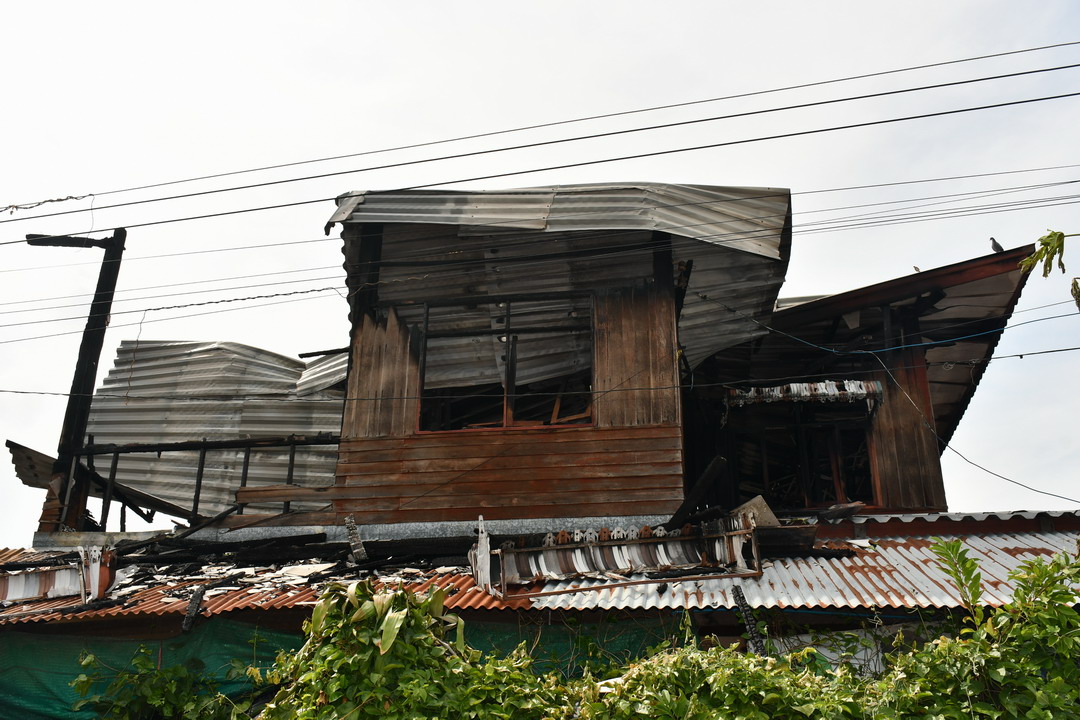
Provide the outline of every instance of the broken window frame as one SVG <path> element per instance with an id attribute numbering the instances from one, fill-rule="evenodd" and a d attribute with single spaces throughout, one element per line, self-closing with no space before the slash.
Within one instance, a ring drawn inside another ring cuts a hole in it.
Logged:
<path id="1" fill-rule="evenodd" d="M 802 495 L 801 509 L 814 509 L 838 503 L 860 501 L 875 507 L 879 500 L 872 466 L 865 469 L 865 476 L 851 474 L 850 464 L 860 458 L 870 462 L 870 433 L 872 418 L 876 409 L 876 402 L 868 402 L 865 410 L 855 410 L 862 402 L 852 403 L 849 417 L 835 417 L 829 420 L 804 418 L 804 410 L 821 405 L 811 401 L 782 401 L 770 406 L 790 408 L 793 415 L 791 422 L 764 426 L 753 431 L 738 429 L 743 412 L 759 412 L 763 405 L 732 408 L 728 419 L 730 436 L 728 442 L 749 442 L 753 436 L 758 438 L 758 465 L 762 494 L 769 496 L 769 502 L 783 504 L 783 498 L 771 496 L 777 481 L 771 474 L 772 459 L 786 438 L 797 459 L 790 468 L 793 485 L 784 496 Z M 758 491 L 743 489 L 740 474 L 741 459 L 734 457 L 732 475 L 732 502 L 740 502 Z M 856 495 L 851 491 L 865 484 L 864 493 Z M 852 452 L 852 441 L 856 437 L 858 449 Z M 821 473 L 823 462 L 829 466 L 827 473 Z M 799 509 L 793 506 L 785 509 Z"/>
<path id="2" fill-rule="evenodd" d="M 417 432 L 424 433 L 503 430 L 517 428 L 581 427 L 594 425 L 592 390 L 595 382 L 596 363 L 595 352 L 595 310 L 594 293 L 582 291 L 553 293 L 488 296 L 423 303 L 423 320 L 419 345 L 419 405 L 417 415 Z M 488 337 L 505 336 L 504 372 L 500 383 L 502 387 L 502 418 L 497 424 L 487 422 L 459 427 L 425 427 L 425 404 L 438 399 L 427 394 L 426 382 L 429 340 L 447 337 Z M 563 390 L 556 394 L 552 414 L 546 419 L 521 419 L 515 415 L 517 401 L 531 394 L 518 392 L 516 379 L 518 362 L 517 346 L 520 335 L 550 335 L 559 333 L 588 334 L 590 353 L 588 369 L 564 375 L 570 379 L 584 372 L 588 374 L 588 393 L 582 412 L 563 416 L 559 415 L 563 399 Z M 587 324 L 543 325 L 528 325 L 516 326 L 513 322 L 513 304 L 563 300 L 587 299 L 589 308 Z M 486 329 L 446 330 L 431 330 L 431 308 L 438 306 L 466 306 L 471 304 L 485 304 L 503 308 L 502 327 Z"/>

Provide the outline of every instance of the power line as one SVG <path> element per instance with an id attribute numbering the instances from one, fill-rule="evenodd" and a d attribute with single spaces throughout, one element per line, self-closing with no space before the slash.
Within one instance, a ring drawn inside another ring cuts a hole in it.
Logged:
<path id="1" fill-rule="evenodd" d="M 128 293 L 149 290 L 158 290 L 168 288 L 229 281 L 289 274 L 340 269 L 341 264 L 332 266 L 324 266 L 239 275 L 137 287 L 133 288 L 117 289 L 116 294 Z M 56 296 L 42 297 L 31 299 L 0 302 L 0 307 L 14 305 L 45 302 L 78 298 L 92 298 L 96 293 L 90 292 Z M 76 303 L 21 310 L 0 311 L 3 314 L 11 314 L 85 306 L 85 302 Z M 115 298 L 113 302 L 129 302 L 134 298 Z M 231 287 L 216 289 L 221 290 L 238 289 Z M 208 289 L 200 292 L 213 292 L 215 289 Z"/>
<path id="2" fill-rule="evenodd" d="M 870 121 L 721 142 L 593 160 L 561 164 L 529 169 L 488 174 L 411 186 L 398 191 L 404 191 L 543 172 L 689 152 L 775 140 L 891 124 L 921 119 L 940 117 L 1070 98 L 1080 96 L 1080 91 L 1014 101 Z M 327 201 L 332 198 L 318 198 L 316 199 L 234 210 L 124 225 L 128 229 L 153 226 L 242 214 L 307 205 Z M 12 245 L 23 241 L 6 241 L 0 245 Z M 119 228 L 104 228 L 97 232 L 114 231 Z"/>
<path id="3" fill-rule="evenodd" d="M 1078 68 L 1080 63 L 922 86 L 791 105 L 653 125 L 643 127 L 601 132 L 567 138 L 526 143 L 503 147 L 455 153 L 441 156 L 391 163 L 363 168 L 329 172 L 295 178 L 289 178 L 147 199 L 136 200 L 95 207 L 97 211 L 239 191 L 248 190 L 360 173 L 475 157 L 526 149 L 533 149 L 574 142 L 597 139 L 726 120 L 751 117 L 778 112 L 824 106 L 847 102 L 872 99 L 1018 77 L 1029 75 Z M 67 215 L 87 211 L 82 209 L 40 214 L 35 216 L 0 219 L 0 224 Z"/>
<path id="4" fill-rule="evenodd" d="M 138 326 L 145 324 L 185 319 L 234 311 L 258 308 L 276 305 L 315 299 L 324 299 L 332 296 L 323 295 L 316 297 L 304 297 L 246 306 L 190 314 L 167 318 L 149 319 L 137 322 L 109 325 L 110 329 L 114 328 Z M 77 334 L 81 334 L 83 330 L 75 330 L 30 337 L 18 338 L 7 340 L 0 340 L 0 345 L 12 344 L 34 340 L 46 339 Z M 324 288 L 323 290 L 336 290 L 336 288 Z"/>
<path id="5" fill-rule="evenodd" d="M 881 183 L 791 192 L 791 197 L 909 185 L 972 179 L 1077 168 L 1080 164 L 1066 164 L 1055 166 L 1048 166 L 962 175 L 947 176 Z M 292 241 L 241 246 L 136 257 L 127 257 L 125 262 L 200 254 L 252 249 L 259 249 L 306 243 L 337 241 L 337 239 L 320 237 L 312 240 Z M 43 270 L 90 265 L 99 266 L 101 261 L 88 261 L 83 262 L 15 268 L 0 269 L 0 273 Z M 591 213 L 583 212 L 560 217 L 583 216 Z M 708 204 L 717 201 L 707 201 L 703 203 L 688 203 L 685 205 Z M 15 244 L 10 242 L 1 244 Z"/>
<path id="6" fill-rule="evenodd" d="M 297 398 L 280 393 L 215 394 L 187 395 L 174 394 L 166 395 L 119 393 L 110 393 L 103 390 L 90 394 L 74 394 L 79 397 L 106 398 L 138 401 L 217 402 L 235 400 L 263 400 L 287 403 L 297 402 Z M 699 389 L 718 388 L 741 388 L 747 385 L 762 386 L 772 386 L 780 383 L 821 379 L 825 374 L 818 372 L 805 374 L 763 377 L 751 377 L 711 382 L 696 382 L 694 387 Z M 394 400 L 418 400 L 421 396 L 416 395 L 372 397 L 367 396 L 315 397 L 306 397 L 301 400 L 306 403 L 342 403 L 347 401 Z M 1019 358 L 1064 352 L 1080 351 L 1080 346 L 1076 346 L 976 359 L 970 362 L 981 364 L 1003 359 Z M 71 392 L 25 390 L 0 388 L 0 393 L 9 394 L 66 397 L 72 396 Z M 621 392 L 640 392 L 644 390 L 668 390 L 685 388 L 684 384 L 644 387 L 625 387 L 606 390 L 605 394 Z M 848 368 L 842 372 L 847 376 L 878 374 L 879 370 Z M 967 365 L 967 363 L 938 361 L 925 364 L 932 366 L 957 365 Z M 920 364 L 893 366 L 894 370 L 919 368 Z M 521 393 L 522 396 L 551 394 L 547 393 Z M 579 394 L 586 391 L 568 391 L 564 394 Z M 442 397 L 461 398 L 472 396 L 451 396 Z"/>
<path id="7" fill-rule="evenodd" d="M 623 245 L 609 245 L 607 246 L 596 246 L 589 248 L 599 256 L 609 257 L 644 254 L 651 249 L 634 247 L 625 250 Z M 179 294 L 186 295 L 225 291 L 286 284 L 294 284 L 298 282 L 313 282 L 321 280 L 335 280 L 334 276 L 323 278 L 307 278 L 299 280 L 274 283 L 263 283 L 225 288 L 215 288 Z M 522 258 L 512 258 L 499 262 L 500 267 L 516 267 L 533 263 L 542 265 L 552 261 L 548 258 L 524 257 Z M 7 327 L 72 320 L 82 320 L 86 317 L 81 315 L 67 317 L 11 323 L 0 326 Z M 490 260 L 483 258 L 478 259 L 454 261 L 456 265 L 463 268 L 462 276 L 469 273 L 464 268 L 489 264 Z M 156 310 L 161 308 L 148 308 L 144 310 L 113 311 L 112 315 L 128 314 L 134 312 L 144 312 Z M 619 231 L 607 236 L 614 237 L 633 235 L 635 231 Z M 41 312 L 50 308 L 32 308 L 13 312 L 17 313 L 28 312 Z M 454 277 L 456 274 L 442 272 L 439 276 L 444 280 Z M 144 299 L 149 299 L 164 296 L 151 296 L 147 298 L 129 298 L 122 301 L 127 302 Z M 402 278 L 380 282 L 379 284 L 402 282 Z M 693 241 L 682 240 L 679 244 L 692 245 Z M 614 249 L 609 253 L 600 253 L 606 249 Z M 424 261 L 418 261 L 418 266 L 424 266 Z M 236 298 L 231 301 L 252 298 Z M 239 277 L 258 277 L 258 275 Z M 174 296 L 177 294 L 170 294 L 165 296 Z M 157 286 L 162 288 L 170 286 Z M 183 285 L 189 283 L 179 283 Z"/>
<path id="8" fill-rule="evenodd" d="M 232 171 L 87 194 L 80 196 L 44 200 L 34 203 L 10 205 L 3 209 L 24 209 L 47 203 L 84 199 L 91 196 L 103 196 L 264 171 L 324 162 L 419 148 L 591 121 L 744 98 L 827 85 L 957 64 L 1078 45 L 1080 40 L 1017 50 L 849 76 L 770 89 L 622 111 L 467 135 L 368 151 L 258 167 L 237 171 Z"/>
<path id="9" fill-rule="evenodd" d="M 947 448 L 967 463 L 984 472 L 1012 484 L 1036 493 L 1080 504 L 1080 500 L 1036 488 L 989 469 L 982 465 L 973 461 L 956 449 L 938 434 L 926 413 L 913 399 L 907 391 L 897 380 L 886 364 L 877 354 L 874 355 L 895 387 L 898 388 L 911 405 L 915 408 L 923 422 L 924 426 L 943 447 Z"/>

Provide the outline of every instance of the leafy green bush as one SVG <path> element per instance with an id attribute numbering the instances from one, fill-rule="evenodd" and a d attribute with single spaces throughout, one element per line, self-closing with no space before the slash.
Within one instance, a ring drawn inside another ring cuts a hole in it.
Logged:
<path id="1" fill-rule="evenodd" d="M 193 720 L 229 720 L 244 716 L 250 704 L 249 698 L 232 700 L 217 692 L 217 686 L 201 661 L 193 659 L 185 663 L 159 668 L 152 651 L 143 645 L 133 656 L 129 667 L 118 669 L 107 666 L 92 653 L 83 653 L 79 662 L 85 671 L 70 683 L 84 698 L 75 703 L 74 710 L 90 708 L 105 720 L 156 720 L 160 719 Z"/>
<path id="2" fill-rule="evenodd" d="M 521 648 L 505 658 L 485 658 L 464 643 L 462 622 L 458 617 L 444 612 L 445 593 L 440 589 L 425 597 L 402 591 L 375 591 L 369 581 L 329 587 L 315 608 L 306 629 L 310 638 L 297 654 L 279 656 L 279 662 L 266 679 L 283 687 L 261 716 L 269 720 L 329 718 L 486 718 L 499 719 L 540 718 L 553 701 L 554 685 L 531 671 L 531 660 Z"/>
<path id="3" fill-rule="evenodd" d="M 811 647 L 779 658 L 751 656 L 732 648 L 665 647 L 650 657 L 615 668 L 604 665 L 604 675 L 569 679 L 558 673 L 537 673 L 523 647 L 503 658 L 484 656 L 464 644 L 461 619 L 445 612 L 442 591 L 426 596 L 375 588 L 368 582 L 332 586 L 324 593 L 306 627 L 309 639 L 298 653 L 282 654 L 269 672 L 247 669 L 253 679 L 280 687 L 260 717 L 269 720 L 378 717 L 391 719 L 438 718 L 589 720 L 644 718 L 783 720 L 866 718 L 879 719 L 1013 718 L 1067 720 L 1080 717 L 1080 620 L 1075 608 L 1080 560 L 1067 554 L 1025 563 L 1013 577 L 1017 591 L 1012 602 L 995 610 L 982 607 L 981 573 L 957 540 L 934 547 L 945 569 L 956 583 L 968 611 L 946 635 L 893 652 L 885 658 L 885 671 L 873 677 L 849 664 L 827 667 Z M 244 707 L 226 704 L 195 676 L 179 669 L 155 670 L 151 659 L 137 657 L 136 672 L 89 701 L 147 709 L 103 716 L 119 718 L 228 717 Z M 76 681 L 89 688 L 88 675 Z"/>

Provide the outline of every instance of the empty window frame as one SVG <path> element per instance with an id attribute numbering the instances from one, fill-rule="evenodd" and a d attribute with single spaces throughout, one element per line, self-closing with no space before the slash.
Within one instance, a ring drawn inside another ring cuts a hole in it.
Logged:
<path id="1" fill-rule="evenodd" d="M 729 456 L 734 458 L 733 471 L 737 502 L 761 494 L 777 509 L 793 509 L 828 506 L 834 503 L 860 501 L 874 505 L 873 476 L 868 448 L 869 412 L 866 404 L 777 403 L 732 409 L 725 432 Z"/>
<path id="2" fill-rule="evenodd" d="M 493 298 L 470 304 L 429 306 L 425 311 L 421 367 L 422 383 L 419 430 L 434 431 L 578 424 L 592 422 L 593 340 L 591 296 L 577 295 L 537 299 Z"/>

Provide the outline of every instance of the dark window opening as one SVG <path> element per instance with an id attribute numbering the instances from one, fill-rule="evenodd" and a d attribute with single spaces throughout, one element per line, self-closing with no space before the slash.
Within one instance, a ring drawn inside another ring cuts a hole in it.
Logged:
<path id="1" fill-rule="evenodd" d="M 593 373 L 591 303 L 587 296 L 544 301 L 489 302 L 481 305 L 428 308 L 422 358 L 423 378 L 420 407 L 420 430 L 431 431 L 591 423 Z"/>
<path id="2" fill-rule="evenodd" d="M 865 402 L 839 404 L 813 403 L 780 403 L 732 408 L 724 433 L 726 447 L 730 457 L 734 500 L 741 502 L 760 494 L 776 509 L 801 509 L 857 501 L 873 504 L 873 480 L 868 447 L 869 412 Z"/>

